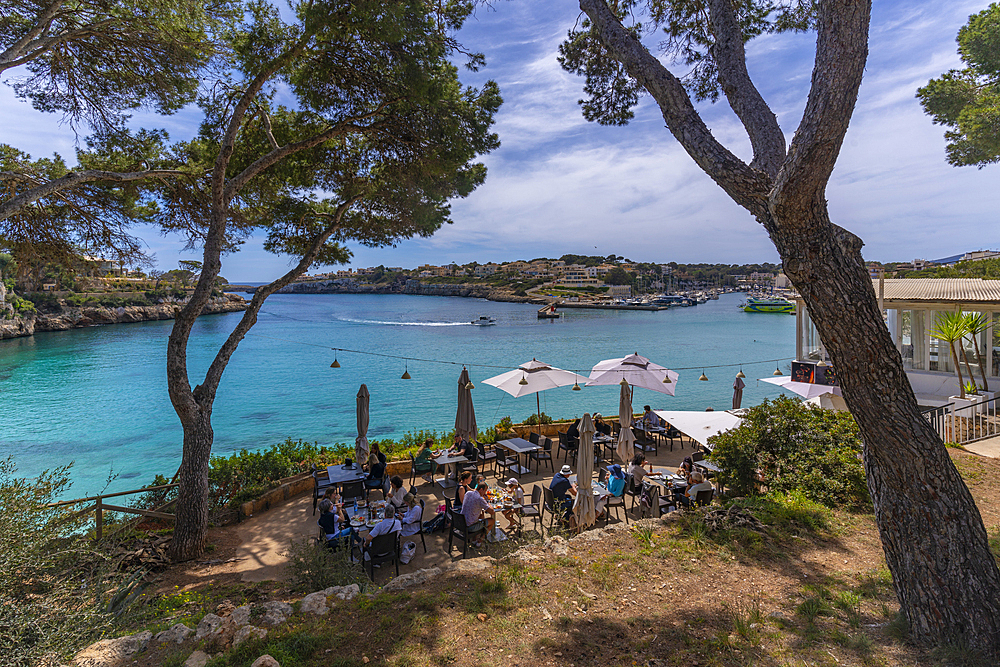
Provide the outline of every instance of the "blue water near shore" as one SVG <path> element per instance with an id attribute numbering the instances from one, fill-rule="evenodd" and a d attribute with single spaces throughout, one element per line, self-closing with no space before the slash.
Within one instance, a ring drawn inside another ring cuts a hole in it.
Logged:
<path id="1" fill-rule="evenodd" d="M 705 369 L 710 381 L 697 381 L 703 366 L 743 363 L 747 378 L 743 406 L 752 405 L 781 391 L 754 379 L 770 376 L 776 364 L 756 361 L 794 357 L 794 316 L 744 313 L 737 308 L 744 295 L 732 294 L 696 307 L 657 312 L 566 310 L 562 320 L 539 321 L 534 306 L 462 298 L 391 295 L 274 295 L 267 302 L 257 324 L 230 361 L 218 394 L 213 418 L 216 454 L 268 446 L 289 437 L 328 444 L 354 441 L 356 393 L 363 382 L 371 392 L 370 438 L 397 437 L 412 429 L 450 430 L 453 426 L 459 366 L 401 360 L 339 352 L 340 369 L 330 369 L 334 347 L 468 364 L 475 387 L 473 395 L 480 428 L 509 415 L 518 421 L 535 412 L 535 397 L 515 399 L 481 381 L 508 368 L 534 358 L 586 375 L 595 362 L 636 352 L 680 372 L 675 397 L 637 388 L 633 407 L 694 410 L 730 408 L 735 368 Z M 171 320 L 46 333 L 0 343 L 0 458 L 13 455 L 21 476 L 73 461 L 71 497 L 102 491 L 110 472 L 117 476 L 107 490 L 122 490 L 148 483 L 156 473 L 172 475 L 179 464 L 182 430 L 167 397 L 164 356 Z M 540 393 L 543 412 L 566 417 L 593 411 L 617 415 L 618 385 L 573 391 L 567 387 Z M 241 314 L 200 317 L 191 338 L 189 361 L 193 384 L 197 382 Z M 498 325 L 479 328 L 468 323 L 483 313 L 495 316 Z M 399 379 L 406 367 L 413 379 Z"/>

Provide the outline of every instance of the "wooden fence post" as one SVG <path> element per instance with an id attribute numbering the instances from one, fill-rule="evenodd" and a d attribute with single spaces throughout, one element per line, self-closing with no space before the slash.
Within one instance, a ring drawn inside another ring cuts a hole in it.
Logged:
<path id="1" fill-rule="evenodd" d="M 101 541 L 103 534 L 103 514 L 102 497 L 98 496 L 96 500 L 95 508 L 96 520 L 96 541 Z"/>

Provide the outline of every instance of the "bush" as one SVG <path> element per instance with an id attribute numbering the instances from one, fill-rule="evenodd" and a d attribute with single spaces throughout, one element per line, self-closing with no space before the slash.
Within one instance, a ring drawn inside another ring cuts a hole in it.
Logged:
<path id="1" fill-rule="evenodd" d="M 119 570 L 89 541 L 87 528 L 93 516 L 74 517 L 80 506 L 46 507 L 65 491 L 69 484 L 69 466 L 45 472 L 35 479 L 15 478 L 16 469 L 11 457 L 0 461 L 0 624 L 0 662 L 11 666 L 54 665 L 93 640 L 114 630 L 116 622 L 132 600 L 142 573 L 135 570 Z"/>
<path id="2" fill-rule="evenodd" d="M 306 539 L 299 541 L 292 541 L 287 555 L 288 559 L 285 569 L 288 584 L 292 590 L 300 592 L 312 592 L 335 586 L 345 586 L 356 582 L 363 591 L 369 589 L 369 581 L 367 575 L 360 564 L 352 563 L 347 557 L 346 550 L 332 551 L 314 539 Z"/>
<path id="3" fill-rule="evenodd" d="M 710 458 L 724 469 L 719 476 L 721 482 L 739 496 L 758 494 L 762 485 L 772 491 L 783 492 L 800 491 L 809 499 L 831 507 L 838 506 L 862 507 L 871 504 L 861 459 L 862 445 L 856 421 L 847 413 L 824 410 L 784 396 L 751 408 L 739 427 L 713 437 L 710 442 L 715 446 Z"/>
<path id="4" fill-rule="evenodd" d="M 539 414 L 533 414 L 526 419 L 524 423 L 527 425 L 548 424 L 552 423 L 553 419 L 549 416 L 543 412 Z"/>

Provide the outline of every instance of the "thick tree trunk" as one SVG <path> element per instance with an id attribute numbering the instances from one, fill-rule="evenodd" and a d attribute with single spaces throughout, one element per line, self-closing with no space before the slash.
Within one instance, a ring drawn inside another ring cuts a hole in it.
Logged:
<path id="1" fill-rule="evenodd" d="M 885 325 L 860 250 L 860 239 L 830 223 L 823 203 L 806 210 L 781 212 L 786 216 L 795 213 L 810 224 L 795 224 L 798 232 L 790 235 L 772 220 L 764 221 L 783 259 L 785 270 L 802 295 L 842 385 L 844 395 L 864 439 L 864 462 L 880 535 L 895 589 L 915 639 L 960 644 L 997 654 L 1000 647 L 1000 573 L 990 552 L 984 524 L 971 495 L 938 436 L 920 412 L 897 351 Z"/>
<path id="2" fill-rule="evenodd" d="M 178 472 L 179 490 L 176 506 L 176 523 L 171 544 L 171 558 L 176 561 L 190 560 L 201 554 L 204 549 L 209 518 L 208 497 L 209 488 L 208 471 L 214 435 L 211 424 L 211 412 L 198 411 L 194 418 L 183 422 L 184 431 L 182 464 Z"/>

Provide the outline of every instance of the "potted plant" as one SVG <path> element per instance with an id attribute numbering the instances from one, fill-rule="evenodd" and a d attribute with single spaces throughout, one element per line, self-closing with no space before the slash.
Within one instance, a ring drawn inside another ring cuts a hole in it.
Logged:
<path id="1" fill-rule="evenodd" d="M 959 312 L 939 312 L 935 319 L 934 328 L 929 331 L 930 335 L 948 343 L 953 364 L 958 377 L 959 395 L 948 397 L 955 405 L 956 410 L 971 405 L 971 401 L 966 400 L 966 385 L 963 375 L 955 342 L 961 341 L 969 331 L 965 316 Z"/>
<path id="2" fill-rule="evenodd" d="M 969 334 L 972 339 L 977 363 L 979 367 L 982 383 L 978 393 L 982 396 L 984 401 L 992 400 L 996 396 L 996 392 L 989 391 L 987 376 L 985 370 L 985 363 L 981 353 L 978 336 L 988 329 L 989 323 L 988 317 L 982 313 L 966 313 L 964 316 L 966 321 L 966 325 Z"/>

